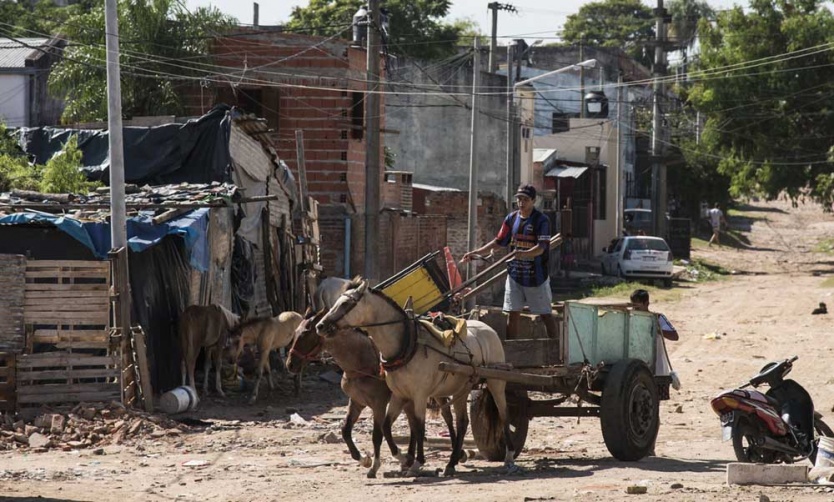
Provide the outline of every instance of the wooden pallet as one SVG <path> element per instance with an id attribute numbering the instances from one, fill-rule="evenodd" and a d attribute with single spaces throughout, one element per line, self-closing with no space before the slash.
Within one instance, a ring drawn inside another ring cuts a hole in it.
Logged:
<path id="1" fill-rule="evenodd" d="M 17 405 L 19 410 L 38 407 L 42 405 L 70 405 L 83 401 L 120 400 L 119 359 L 110 348 L 111 301 L 110 294 L 110 262 L 84 261 L 29 260 L 26 265 L 25 318 L 27 333 L 26 353 L 17 357 Z"/>
<path id="2" fill-rule="evenodd" d="M 16 404 L 15 363 L 16 359 L 14 353 L 0 353 L 0 411 L 7 412 L 14 412 L 16 408 Z"/>
<path id="3" fill-rule="evenodd" d="M 16 361 L 17 401 L 19 407 L 27 407 L 33 405 L 49 404 L 53 405 L 78 403 L 84 401 L 108 401 L 120 399 L 118 357 L 111 355 L 99 356 L 95 355 L 67 353 L 62 351 L 37 354 L 26 354 L 18 356 Z"/>

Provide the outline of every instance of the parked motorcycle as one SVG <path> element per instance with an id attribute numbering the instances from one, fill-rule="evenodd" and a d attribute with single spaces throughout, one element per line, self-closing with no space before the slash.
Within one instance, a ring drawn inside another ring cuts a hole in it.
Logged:
<path id="1" fill-rule="evenodd" d="M 711 408 L 720 416 L 724 441 L 731 439 L 736 457 L 740 462 L 757 463 L 791 463 L 808 458 L 814 464 L 816 456 L 819 437 L 834 437 L 834 432 L 822 419 L 822 415 L 815 411 L 812 398 L 802 386 L 793 380 L 785 379 L 798 357 L 767 364 L 760 372 L 739 388 L 723 392 L 711 400 Z M 766 383 L 770 388 L 764 393 L 754 390 L 743 390 L 749 387 L 757 388 Z"/>

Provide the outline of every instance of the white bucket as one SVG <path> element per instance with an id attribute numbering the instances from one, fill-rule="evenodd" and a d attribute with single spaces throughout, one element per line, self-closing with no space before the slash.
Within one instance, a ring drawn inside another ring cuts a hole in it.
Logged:
<path id="1" fill-rule="evenodd" d="M 171 414 L 182 413 L 182 412 L 195 409 L 199 402 L 199 399 L 196 390 L 190 386 L 181 386 L 163 394 L 160 399 L 160 408 L 166 413 Z"/>
<path id="2" fill-rule="evenodd" d="M 815 467 L 834 467 L 834 438 L 824 437 L 819 437 L 818 448 L 816 459 Z"/>

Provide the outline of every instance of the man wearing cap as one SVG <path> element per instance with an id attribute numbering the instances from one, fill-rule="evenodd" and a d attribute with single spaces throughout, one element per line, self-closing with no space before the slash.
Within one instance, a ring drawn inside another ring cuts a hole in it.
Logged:
<path id="1" fill-rule="evenodd" d="M 531 185 L 521 185 L 516 194 L 518 210 L 511 212 L 504 220 L 496 238 L 483 246 L 467 253 L 461 258 L 464 262 L 500 247 L 508 247 L 517 254 L 507 263 L 508 275 L 506 282 L 503 310 L 508 312 L 507 329 L 507 339 L 517 338 L 518 324 L 522 310 L 526 305 L 532 313 L 541 316 L 550 338 L 556 338 L 557 330 L 551 307 L 552 297 L 548 269 L 550 234 L 550 224 L 548 218 L 534 207 L 536 189 Z"/>

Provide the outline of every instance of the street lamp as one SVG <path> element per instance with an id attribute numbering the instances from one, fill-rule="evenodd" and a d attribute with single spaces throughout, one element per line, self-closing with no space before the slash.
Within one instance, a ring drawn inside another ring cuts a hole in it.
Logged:
<path id="1" fill-rule="evenodd" d="M 598 62 L 596 59 L 592 59 L 568 66 L 552 71 L 518 82 L 513 85 L 513 92 L 519 87 L 549 76 L 561 73 L 574 69 L 585 68 L 591 69 L 595 67 Z"/>

